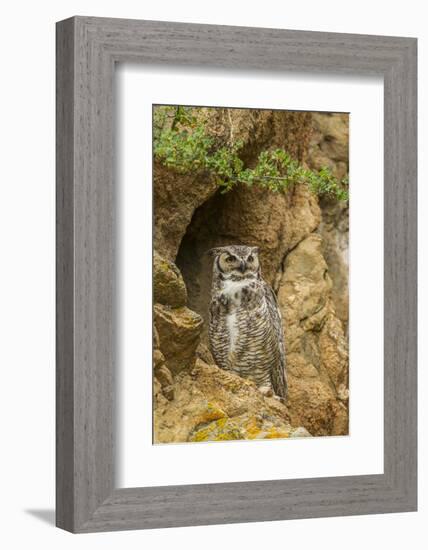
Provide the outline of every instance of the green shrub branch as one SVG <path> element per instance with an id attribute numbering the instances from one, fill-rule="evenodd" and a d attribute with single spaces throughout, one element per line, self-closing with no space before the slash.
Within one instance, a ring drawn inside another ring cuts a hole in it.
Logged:
<path id="1" fill-rule="evenodd" d="M 312 193 L 321 196 L 330 196 L 342 201 L 348 200 L 348 182 L 347 177 L 339 181 L 326 166 L 317 172 L 306 168 L 281 149 L 261 151 L 255 168 L 246 168 L 239 155 L 244 143 L 239 140 L 228 146 L 216 147 L 215 139 L 207 134 L 205 125 L 197 120 L 188 108 L 176 107 L 172 113 L 170 107 L 162 107 L 156 114 L 154 121 L 154 157 L 164 165 L 180 173 L 209 172 L 215 179 L 218 186 L 222 188 L 223 193 L 230 191 L 236 184 L 244 184 L 250 187 L 255 186 L 268 189 L 273 192 L 285 192 L 296 185 L 306 185 Z"/>

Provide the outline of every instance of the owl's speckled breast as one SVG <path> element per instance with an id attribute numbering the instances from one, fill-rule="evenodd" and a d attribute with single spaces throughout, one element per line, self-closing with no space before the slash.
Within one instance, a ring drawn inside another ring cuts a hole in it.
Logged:
<path id="1" fill-rule="evenodd" d="M 227 280 L 223 282 L 222 289 L 222 293 L 228 300 L 231 307 L 238 307 L 241 303 L 241 298 L 243 289 L 247 288 L 251 280 L 245 279 L 240 280 L 242 281 Z"/>
<path id="2" fill-rule="evenodd" d="M 229 361 L 232 360 L 232 355 L 234 354 L 236 345 L 239 335 L 239 325 L 237 315 L 237 309 L 241 306 L 242 290 L 247 287 L 248 287 L 249 281 L 245 279 L 241 281 L 228 280 L 224 281 L 222 292 L 228 302 L 228 306 L 226 316 L 226 322 L 229 335 Z"/>

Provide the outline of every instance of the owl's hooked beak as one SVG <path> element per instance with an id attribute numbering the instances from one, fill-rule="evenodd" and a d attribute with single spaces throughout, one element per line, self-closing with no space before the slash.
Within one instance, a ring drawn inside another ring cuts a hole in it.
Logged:
<path id="1" fill-rule="evenodd" d="M 241 273 L 244 273 L 246 269 L 246 263 L 243 261 L 241 261 L 238 269 Z"/>

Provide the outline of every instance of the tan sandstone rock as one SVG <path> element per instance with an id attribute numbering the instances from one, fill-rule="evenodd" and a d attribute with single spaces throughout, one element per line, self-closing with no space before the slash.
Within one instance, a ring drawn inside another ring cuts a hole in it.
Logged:
<path id="1" fill-rule="evenodd" d="M 157 379 L 161 385 L 162 391 L 165 397 L 169 400 L 174 399 L 174 388 L 173 386 L 174 382 L 173 377 L 170 371 L 164 363 L 155 369 L 155 375 Z"/>
<path id="2" fill-rule="evenodd" d="M 155 250 L 153 260 L 153 278 L 154 302 L 170 306 L 175 308 L 185 306 L 187 302 L 187 292 L 185 284 L 180 272 L 175 264 L 169 260 L 162 258 Z"/>
<path id="3" fill-rule="evenodd" d="M 322 217 L 320 232 L 323 239 L 322 243 L 323 253 L 329 268 L 329 273 L 333 282 L 332 295 L 337 315 L 342 322 L 343 327 L 347 333 L 349 310 L 349 288 L 348 281 L 349 261 L 348 257 L 349 239 L 349 208 L 348 203 L 334 200 L 330 198 L 322 198 L 320 202 Z M 313 132 L 311 138 L 307 160 L 309 166 L 314 169 L 319 169 L 325 166 L 329 167 L 333 174 L 340 179 L 347 175 L 349 170 L 349 115 L 345 113 L 313 113 Z"/>
<path id="4" fill-rule="evenodd" d="M 214 194 L 217 189 L 215 182 L 205 174 L 180 174 L 168 169 L 159 163 L 154 162 L 154 217 L 154 248 L 165 258 L 174 261 L 182 238 L 196 208 Z"/>
<path id="5" fill-rule="evenodd" d="M 154 415 L 154 443 L 219 441 L 238 439 L 262 439 L 300 437 L 311 435 L 303 427 L 291 427 L 287 408 L 274 398 L 264 397 L 257 389 L 253 383 L 221 369 L 214 365 L 209 365 L 198 359 L 193 371 L 183 371 L 175 377 L 174 386 L 175 399 L 169 402 L 160 392 L 156 396 Z"/>
<path id="6" fill-rule="evenodd" d="M 343 178 L 348 173 L 349 137 L 349 115 L 346 113 L 323 113 L 313 113 L 312 118 L 313 130 L 309 146 L 308 163 L 312 167 L 317 170 L 323 167 L 329 167 L 337 178 Z"/>
<path id="7" fill-rule="evenodd" d="M 210 136 L 215 138 L 218 145 L 230 145 L 241 139 L 243 143 L 242 157 L 250 165 L 255 163 L 260 152 L 267 148 L 283 147 L 294 157 L 300 160 L 304 160 L 312 133 L 312 114 L 303 112 L 242 109 L 206 109 L 199 110 L 197 117 L 205 123 Z M 154 165 L 154 247 L 164 257 L 174 261 L 182 238 L 196 210 L 219 190 L 213 178 L 203 172 L 192 174 L 181 174 L 167 168 L 155 160 Z"/>
<path id="8" fill-rule="evenodd" d="M 155 304 L 154 309 L 154 321 L 159 337 L 159 346 L 160 350 L 164 356 L 168 367 L 172 373 L 176 374 L 182 370 L 192 368 L 195 362 L 196 357 L 195 353 L 200 340 L 200 334 L 203 322 L 201 317 L 195 312 L 186 307 L 172 308 L 159 304 Z"/>
<path id="9" fill-rule="evenodd" d="M 331 296 L 332 283 L 328 273 L 327 265 L 322 254 L 322 239 L 320 235 L 312 234 L 300 243 L 286 258 L 278 295 L 279 304 L 283 314 L 287 355 L 287 366 L 289 389 L 288 405 L 293 425 L 302 425 L 313 434 L 322 435 L 339 435 L 347 433 L 348 412 L 344 401 L 338 397 L 338 389 L 348 381 L 348 358 L 347 343 L 340 320 L 336 316 Z"/>

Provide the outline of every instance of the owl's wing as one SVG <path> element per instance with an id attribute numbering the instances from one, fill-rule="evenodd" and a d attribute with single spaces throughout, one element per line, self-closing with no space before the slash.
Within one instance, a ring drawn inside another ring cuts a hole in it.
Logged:
<path id="1" fill-rule="evenodd" d="M 221 309 L 221 304 L 218 296 L 213 296 L 209 310 L 209 325 L 208 329 L 209 341 L 209 347 L 217 366 L 225 369 L 227 366 L 227 349 L 228 343 L 227 336 L 225 333 L 223 317 L 220 313 Z"/>
<path id="2" fill-rule="evenodd" d="M 285 400 L 287 396 L 287 392 L 288 388 L 286 374 L 286 362 L 285 355 L 284 336 L 281 315 L 276 296 L 271 287 L 265 283 L 264 288 L 266 300 L 271 321 L 273 325 L 278 344 L 279 361 L 274 362 L 271 373 L 271 378 L 273 387 L 275 394 Z"/>

